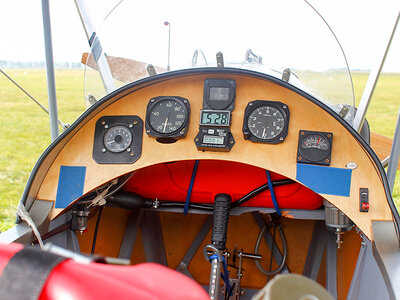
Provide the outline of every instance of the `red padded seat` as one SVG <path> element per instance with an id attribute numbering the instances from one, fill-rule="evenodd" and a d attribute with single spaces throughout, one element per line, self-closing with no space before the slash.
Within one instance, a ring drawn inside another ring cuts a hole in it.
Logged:
<path id="1" fill-rule="evenodd" d="M 240 163 L 226 161 L 208 160 L 201 160 L 198 166 L 191 196 L 190 202 L 195 203 L 213 203 L 214 196 L 219 193 L 227 193 L 231 195 L 233 201 L 237 200 L 251 191 L 268 182 L 265 170 L 261 168 Z M 185 202 L 192 174 L 195 161 L 181 161 L 177 162 L 160 164 L 148 167 L 138 170 L 124 188 L 125 191 L 134 192 L 148 198 L 161 200 Z M 322 197 L 297 182 L 286 185 L 273 188 L 280 208 L 304 209 L 316 209 L 322 207 Z M 256 196 L 244 204 L 245 206 L 262 207 L 273 207 L 272 199 L 268 190 Z M 270 173 L 273 181 L 285 179 L 285 177 L 274 173 Z"/>

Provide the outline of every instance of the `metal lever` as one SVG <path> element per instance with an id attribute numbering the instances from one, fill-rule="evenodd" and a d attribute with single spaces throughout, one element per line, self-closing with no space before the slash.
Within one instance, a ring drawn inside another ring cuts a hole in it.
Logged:
<path id="1" fill-rule="evenodd" d="M 227 230 L 230 211 L 231 201 L 231 196 L 227 194 L 217 194 L 214 199 L 213 226 L 212 230 L 211 239 L 212 245 L 206 245 L 203 250 L 206 259 L 211 261 L 211 269 L 209 287 L 209 295 L 212 300 L 217 300 L 219 293 L 219 281 L 221 265 L 223 259 L 221 252 L 226 249 Z M 213 250 L 213 255 L 209 258 L 207 254 L 207 249 Z"/>

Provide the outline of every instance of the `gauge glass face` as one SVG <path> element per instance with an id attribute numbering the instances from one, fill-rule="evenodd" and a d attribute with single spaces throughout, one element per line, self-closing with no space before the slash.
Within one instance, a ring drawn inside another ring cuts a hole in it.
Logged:
<path id="1" fill-rule="evenodd" d="M 104 137 L 104 145 L 107 150 L 111 152 L 117 153 L 125 151 L 130 145 L 132 141 L 132 134 L 130 130 L 126 126 L 118 125 L 119 126 L 114 126 L 108 129 L 105 134 Z"/>
<path id="2" fill-rule="evenodd" d="M 171 99 L 165 99 L 157 102 L 151 109 L 149 116 L 149 124 L 156 132 L 164 134 L 170 134 L 178 131 L 184 126 L 187 114 L 185 106 L 181 102 Z"/>
<path id="3" fill-rule="evenodd" d="M 313 134 L 306 137 L 305 137 L 301 144 L 301 147 L 304 149 L 317 149 L 325 151 L 329 149 L 330 144 L 327 138 L 321 135 L 317 134 Z"/>
<path id="4" fill-rule="evenodd" d="M 270 140 L 275 138 L 283 131 L 285 124 L 285 120 L 283 114 L 276 108 L 272 106 L 267 105 L 256 108 L 249 116 L 248 121 L 248 127 L 251 133 L 256 137 L 263 140 Z"/>

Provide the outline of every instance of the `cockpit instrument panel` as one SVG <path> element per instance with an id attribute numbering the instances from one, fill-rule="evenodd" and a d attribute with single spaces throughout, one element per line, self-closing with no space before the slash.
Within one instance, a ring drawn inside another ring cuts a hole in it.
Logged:
<path id="1" fill-rule="evenodd" d="M 100 164 L 129 164 L 134 162 L 140 158 L 142 149 L 143 125 L 143 121 L 137 116 L 103 116 L 96 122 L 94 143 L 93 152 L 93 159 Z"/>
<path id="2" fill-rule="evenodd" d="M 299 135 L 297 158 L 297 163 L 305 163 L 323 165 L 330 165 L 331 161 L 332 143 L 333 137 L 333 133 L 328 132 L 308 131 L 304 130 L 300 130 Z"/>
<path id="3" fill-rule="evenodd" d="M 275 144 L 283 142 L 287 135 L 288 131 L 290 113 L 287 105 L 281 102 L 260 100 L 254 100 L 256 101 L 249 102 L 245 110 L 243 126 L 243 132 L 244 138 L 256 143 L 268 143 Z"/>
<path id="4" fill-rule="evenodd" d="M 189 102 L 186 98 L 175 96 L 160 96 L 151 99 L 147 105 L 145 125 L 146 133 L 150 136 L 155 138 L 160 142 L 173 142 L 186 136 L 188 130 L 190 115 L 190 106 Z"/>

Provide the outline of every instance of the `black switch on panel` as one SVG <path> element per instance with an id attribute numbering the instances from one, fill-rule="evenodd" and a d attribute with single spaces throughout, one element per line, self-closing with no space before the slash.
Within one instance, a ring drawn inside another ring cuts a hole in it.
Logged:
<path id="1" fill-rule="evenodd" d="M 360 212 L 368 212 L 369 210 L 369 195 L 368 188 L 360 188 Z"/>

